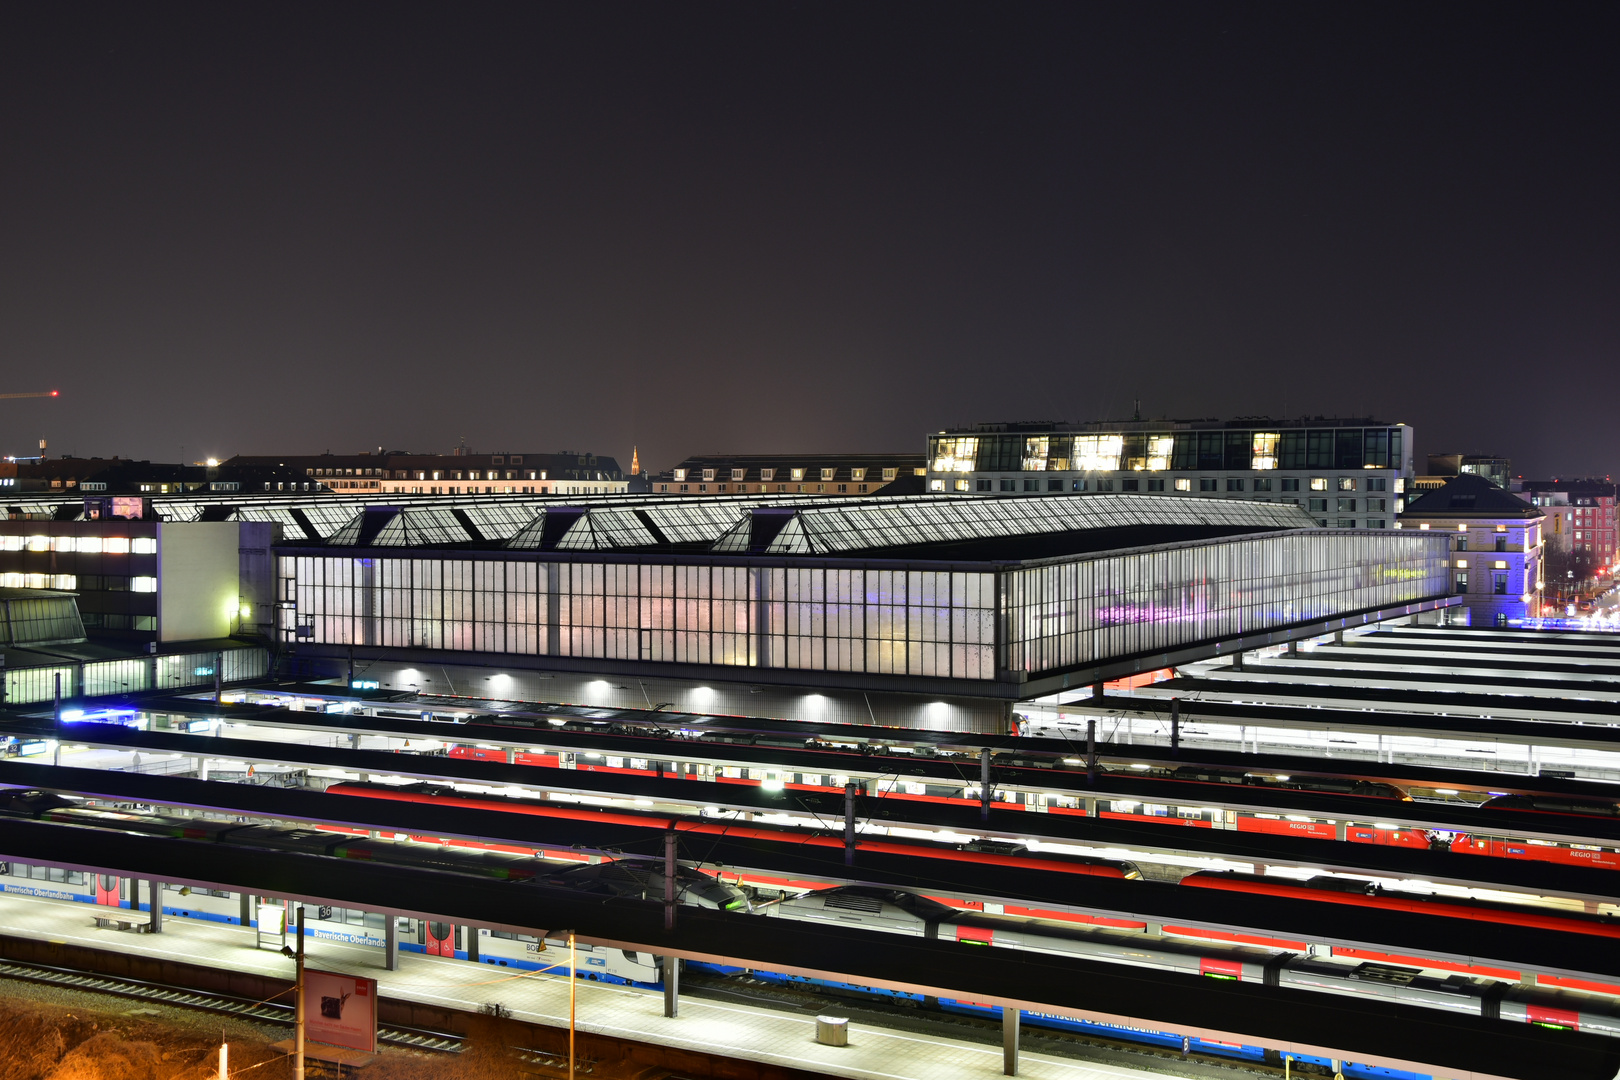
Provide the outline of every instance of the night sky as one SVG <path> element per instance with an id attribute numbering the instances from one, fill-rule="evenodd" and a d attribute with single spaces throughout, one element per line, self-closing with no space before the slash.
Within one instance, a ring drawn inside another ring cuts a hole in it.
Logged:
<path id="1" fill-rule="evenodd" d="M 176 458 L 367 449 L 590 450 L 663 467 L 693 452 L 923 449 L 925 432 L 981 419 L 1127 417 L 1139 397 L 1143 416 L 1366 415 L 1416 424 L 1419 449 L 1503 452 L 1527 475 L 1620 472 L 1612 403 L 1620 370 L 1619 4 L 1467 4 L 601 3 L 559 4 L 315 5 L 6 4 L 0 29 L 0 391 L 61 388 L 60 401 L 0 401 L 0 453 L 27 453 L 42 434 L 54 453 Z"/>

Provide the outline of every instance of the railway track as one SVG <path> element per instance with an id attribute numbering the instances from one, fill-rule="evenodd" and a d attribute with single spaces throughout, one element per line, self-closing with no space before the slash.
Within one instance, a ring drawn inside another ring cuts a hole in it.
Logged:
<path id="1" fill-rule="evenodd" d="M 0 978 L 8 978 L 121 997 L 145 1002 L 198 1010 L 289 1027 L 294 1025 L 294 1007 L 289 1003 L 269 1002 L 208 993 L 152 982 L 108 976 L 72 969 L 0 960 Z M 444 1053 L 458 1053 L 463 1047 L 462 1037 L 453 1034 L 394 1025 L 379 1025 L 377 1035 L 379 1044 Z"/>

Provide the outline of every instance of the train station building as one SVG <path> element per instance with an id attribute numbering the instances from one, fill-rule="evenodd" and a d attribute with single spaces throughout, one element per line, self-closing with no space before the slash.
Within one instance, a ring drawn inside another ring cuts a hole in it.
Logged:
<path id="1" fill-rule="evenodd" d="M 462 695 L 986 731 L 1006 730 L 1013 702 L 1185 662 L 1449 606 L 1448 538 L 1420 531 L 1322 529 L 1304 508 L 1286 504 L 1114 494 L 984 500 L 928 495 L 808 504 L 688 498 L 540 508 L 527 521 L 469 527 L 463 515 L 434 508 L 367 508 L 319 544 L 285 543 L 275 549 L 278 645 L 306 676 L 342 674 L 383 687 Z"/>

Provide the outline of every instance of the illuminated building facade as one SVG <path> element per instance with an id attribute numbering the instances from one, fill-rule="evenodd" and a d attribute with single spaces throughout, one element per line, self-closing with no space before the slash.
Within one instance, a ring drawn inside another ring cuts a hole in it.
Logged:
<path id="1" fill-rule="evenodd" d="M 260 522 L 171 522 L 113 519 L 88 521 L 0 520 L 0 588 L 46 589 L 78 594 L 78 609 L 86 632 L 97 638 L 138 642 L 172 642 L 214 639 L 258 629 L 255 619 L 270 616 L 268 574 L 255 582 L 254 566 L 266 563 L 278 527 Z"/>
<path id="2" fill-rule="evenodd" d="M 658 495 L 765 494 L 872 495 L 892 484 L 918 480 L 926 475 L 926 461 L 921 455 L 913 454 L 825 454 L 725 455 L 689 457 L 676 466 L 651 478 L 651 490 Z M 921 492 L 920 483 L 910 490 Z M 898 488 L 888 493 L 903 493 Z"/>
<path id="3" fill-rule="evenodd" d="M 222 463 L 222 468 L 270 467 L 297 472 L 300 478 L 341 494 L 469 495 L 474 494 L 595 495 L 625 492 L 628 482 L 614 458 L 585 453 L 518 453 L 427 455 L 385 452 L 376 454 L 293 456 L 237 456 Z"/>
<path id="4" fill-rule="evenodd" d="M 1596 567 L 1611 567 L 1616 564 L 1620 534 L 1617 530 L 1617 484 L 1606 480 L 1573 480 L 1569 481 L 1527 481 L 1522 484 L 1522 496 L 1547 514 L 1546 543 L 1549 549 L 1584 556 Z"/>
<path id="5" fill-rule="evenodd" d="M 942 432 L 929 436 L 927 490 L 939 494 L 1024 495 L 1084 492 L 1133 492 L 1276 503 L 1303 507 L 1320 526 L 1347 528 L 1389 528 L 1402 508 L 1412 474 L 1412 431 L 1409 426 L 1364 419 L 1305 419 L 1289 421 L 1249 418 L 1230 421 L 1130 421 L 1114 423 L 991 423 Z"/>
<path id="6" fill-rule="evenodd" d="M 1445 537 L 1451 549 L 1450 567 L 1452 592 L 1463 599 L 1471 626 L 1505 625 L 1541 613 L 1544 578 L 1544 511 L 1479 475 L 1461 474 L 1440 488 L 1416 496 L 1396 526 L 1403 531 L 1418 530 Z"/>
<path id="7" fill-rule="evenodd" d="M 471 541 L 450 526 L 435 534 L 426 512 L 365 511 L 322 545 L 284 545 L 276 549 L 278 636 L 300 658 L 344 659 L 387 688 L 472 686 L 482 695 L 650 708 L 661 701 L 696 710 L 990 730 L 1004 729 L 1011 702 L 1206 655 L 1324 632 L 1349 619 L 1373 620 L 1449 605 L 1448 539 L 1420 532 L 1323 530 L 1300 506 L 1117 495 L 992 500 L 929 496 L 751 506 L 689 498 L 590 508 L 548 507 L 500 540 Z"/>

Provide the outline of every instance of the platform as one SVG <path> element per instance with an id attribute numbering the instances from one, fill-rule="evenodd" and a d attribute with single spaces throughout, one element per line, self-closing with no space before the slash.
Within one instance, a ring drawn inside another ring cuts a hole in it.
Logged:
<path id="1" fill-rule="evenodd" d="M 865 1022 L 851 1025 L 847 1047 L 817 1044 L 815 1015 L 798 1016 L 734 1003 L 682 997 L 679 1018 L 664 1018 L 660 991 L 581 980 L 577 989 L 578 1028 L 597 1034 L 771 1063 L 860 1080 L 959 1080 L 1002 1076 L 1002 1047 L 880 1029 Z M 397 972 L 381 970 L 376 949 L 306 937 L 306 961 L 313 966 L 377 978 L 381 996 L 471 1012 L 496 1003 L 526 1022 L 566 1027 L 568 1012 L 567 976 L 525 972 L 402 951 Z M 272 950 L 255 948 L 256 930 L 233 925 L 166 917 L 162 934 L 138 936 L 94 927 L 95 915 L 103 911 L 88 904 L 0 894 L 0 934 L 15 935 L 291 979 L 293 962 Z M 1019 1075 L 1036 1080 L 1138 1080 L 1157 1073 L 1105 1064 L 1080 1062 L 1022 1050 Z"/>

